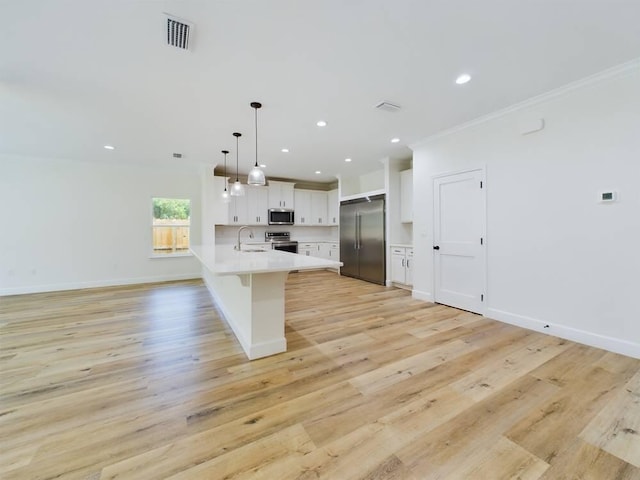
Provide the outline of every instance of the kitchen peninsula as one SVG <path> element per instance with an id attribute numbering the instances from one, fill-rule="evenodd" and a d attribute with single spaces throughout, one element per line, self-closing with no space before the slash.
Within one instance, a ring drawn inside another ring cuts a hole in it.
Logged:
<path id="1" fill-rule="evenodd" d="M 286 351 L 286 339 L 284 333 L 285 311 L 285 282 L 289 272 L 322 268 L 340 268 L 340 262 L 275 250 L 261 251 L 236 251 L 231 245 L 224 246 L 192 246 L 191 251 L 202 264 L 202 277 L 209 291 L 221 310 L 227 322 L 231 326 L 247 357 L 251 360 Z"/>

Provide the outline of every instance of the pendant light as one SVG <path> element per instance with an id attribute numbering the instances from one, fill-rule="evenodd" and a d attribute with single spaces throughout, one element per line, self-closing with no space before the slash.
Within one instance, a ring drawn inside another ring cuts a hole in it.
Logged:
<path id="1" fill-rule="evenodd" d="M 238 152 L 239 137 L 241 136 L 241 133 L 235 132 L 232 135 L 236 137 L 236 180 L 230 189 L 230 196 L 244 196 L 245 192 L 244 186 L 240 183 L 238 173 L 238 167 L 239 163 L 238 158 L 239 157 Z"/>
<path id="2" fill-rule="evenodd" d="M 256 154 L 255 164 L 249 173 L 247 183 L 250 185 L 263 186 L 266 184 L 266 180 L 264 172 L 260 168 L 258 162 L 257 135 L 258 137 L 257 126 L 257 110 L 262 107 L 262 104 L 258 102 L 251 102 L 250 105 L 255 111 L 255 142 L 256 146 L 255 150 Z"/>
<path id="3" fill-rule="evenodd" d="M 222 193 L 222 198 L 224 203 L 228 203 L 232 200 L 231 199 L 229 192 L 227 189 L 227 185 L 228 181 L 227 177 L 226 162 L 227 154 L 230 152 L 226 150 L 221 150 L 224 155 L 224 183 L 225 185 L 224 190 Z"/>

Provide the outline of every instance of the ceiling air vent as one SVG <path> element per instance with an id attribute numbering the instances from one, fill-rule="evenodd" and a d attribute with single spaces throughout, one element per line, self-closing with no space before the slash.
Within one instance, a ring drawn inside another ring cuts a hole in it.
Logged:
<path id="1" fill-rule="evenodd" d="M 193 24 L 190 23 L 172 16 L 166 16 L 166 31 L 167 45 L 175 47 L 185 50 L 189 50 L 189 46 L 193 28 Z"/>
<path id="2" fill-rule="evenodd" d="M 374 106 L 377 109 L 389 112 L 395 112 L 400 111 L 401 107 L 392 103 L 383 101 Z"/>

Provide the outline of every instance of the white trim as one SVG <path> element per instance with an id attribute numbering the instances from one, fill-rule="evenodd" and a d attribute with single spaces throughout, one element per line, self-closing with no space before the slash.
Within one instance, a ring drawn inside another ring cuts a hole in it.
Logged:
<path id="1" fill-rule="evenodd" d="M 412 292 L 412 298 L 420 300 L 427 302 L 434 303 L 434 298 L 433 293 L 428 292 L 424 292 L 413 289 Z"/>
<path id="2" fill-rule="evenodd" d="M 630 61 L 576 81 L 542 94 L 533 97 L 500 110 L 488 114 L 445 130 L 436 133 L 423 139 L 408 145 L 409 148 L 414 151 L 437 139 L 448 136 L 517 111 L 539 104 L 582 88 L 587 87 L 620 75 L 623 75 L 640 67 L 640 57 Z"/>
<path id="3" fill-rule="evenodd" d="M 181 253 L 159 254 L 150 254 L 148 258 L 150 259 L 167 258 L 193 257 L 193 255 L 190 251 L 188 252 Z"/>
<path id="4" fill-rule="evenodd" d="M 487 311 L 490 318 L 520 327 L 548 334 L 569 340 L 628 356 L 640 359 L 640 343 L 636 343 L 625 340 L 597 334 L 549 322 L 493 308 L 488 308 Z"/>
<path id="5" fill-rule="evenodd" d="M 339 202 L 346 201 L 364 198 L 379 195 L 386 195 L 387 191 L 384 189 L 380 189 L 371 191 L 359 193 L 340 197 Z"/>
<path id="6" fill-rule="evenodd" d="M 13 287 L 0 289 L 0 297 L 3 296 L 62 291 L 127 285 L 184 280 L 197 279 L 201 279 L 201 272 L 196 273 L 178 274 L 131 278 L 104 280 L 81 282 L 74 282 L 58 284 L 41 285 L 17 287 Z"/>

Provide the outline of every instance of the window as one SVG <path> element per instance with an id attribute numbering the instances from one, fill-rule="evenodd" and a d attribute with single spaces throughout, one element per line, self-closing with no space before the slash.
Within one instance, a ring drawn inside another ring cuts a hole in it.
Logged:
<path id="1" fill-rule="evenodd" d="M 153 198 L 152 203 L 153 208 L 152 237 L 153 254 L 159 256 L 189 254 L 190 220 L 191 208 L 189 199 Z"/>

